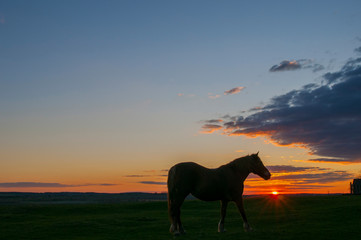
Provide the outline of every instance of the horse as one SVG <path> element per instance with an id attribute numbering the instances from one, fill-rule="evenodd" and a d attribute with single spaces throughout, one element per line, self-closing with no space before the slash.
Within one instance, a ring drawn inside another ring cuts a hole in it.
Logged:
<path id="1" fill-rule="evenodd" d="M 244 181 L 250 173 L 256 174 L 266 180 L 270 179 L 271 174 L 263 164 L 257 153 L 238 158 L 226 164 L 214 169 L 210 169 L 193 162 L 187 162 L 179 163 L 170 168 L 168 175 L 167 185 L 168 189 L 168 211 L 171 224 L 169 232 L 178 235 L 185 233 L 180 217 L 181 212 L 180 209 L 186 197 L 190 194 L 203 201 L 213 201 L 220 200 L 221 204 L 221 218 L 218 225 L 218 232 L 225 232 L 224 226 L 227 206 L 230 201 L 234 201 L 244 221 L 243 228 L 247 232 L 252 230 L 248 222 L 244 209 L 242 196 L 244 187 Z"/>

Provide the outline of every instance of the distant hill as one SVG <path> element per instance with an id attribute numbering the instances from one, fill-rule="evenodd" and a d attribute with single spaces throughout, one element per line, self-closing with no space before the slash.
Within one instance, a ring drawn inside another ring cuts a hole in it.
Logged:
<path id="1" fill-rule="evenodd" d="M 75 204 L 98 203 L 107 203 L 130 202 L 162 201 L 167 201 L 167 193 L 147 193 L 143 192 L 113 193 L 97 193 L 89 192 L 85 193 L 75 192 L 65 192 L 55 193 L 51 192 L 45 193 L 38 193 L 16 192 L 0 192 L 0 205 L 13 204 Z M 314 196 L 323 195 L 325 194 L 292 194 L 289 196 Z M 191 194 L 185 199 L 189 200 L 196 199 Z M 258 195 L 246 195 L 245 198 L 250 198 Z"/>
<path id="2" fill-rule="evenodd" d="M 113 203 L 129 201 L 131 202 L 148 201 L 167 201 L 167 193 L 152 193 L 134 192 L 113 194 L 103 193 L 86 193 L 72 192 L 50 193 L 33 193 L 11 192 L 0 192 L 0 204 L 11 204 L 34 203 L 53 204 L 76 203 Z"/>

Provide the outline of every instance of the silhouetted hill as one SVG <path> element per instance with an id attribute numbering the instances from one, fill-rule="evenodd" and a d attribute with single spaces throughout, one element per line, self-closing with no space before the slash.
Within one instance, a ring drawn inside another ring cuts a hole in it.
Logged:
<path id="1" fill-rule="evenodd" d="M 33 193 L 11 192 L 0 192 L 0 204 L 10 204 L 33 203 L 55 204 L 74 203 L 114 203 L 128 201 L 136 202 L 139 201 L 163 201 L 167 200 L 167 193 L 152 193 L 134 192 L 114 194 L 102 193 L 84 193 L 72 192 L 50 193 Z"/>
<path id="2" fill-rule="evenodd" d="M 97 203 L 107 203 L 130 202 L 158 201 L 167 201 L 167 193 L 149 193 L 139 192 L 117 193 L 118 194 L 110 193 L 97 193 L 89 192 L 85 193 L 75 192 L 65 192 L 55 193 L 51 192 L 45 193 L 37 193 L 15 192 L 0 192 L 0 205 L 9 204 L 74 204 Z M 289 196 L 314 196 L 323 195 L 325 194 L 293 194 Z M 196 199 L 191 194 L 185 199 Z M 246 195 L 245 198 L 250 198 L 258 195 Z"/>

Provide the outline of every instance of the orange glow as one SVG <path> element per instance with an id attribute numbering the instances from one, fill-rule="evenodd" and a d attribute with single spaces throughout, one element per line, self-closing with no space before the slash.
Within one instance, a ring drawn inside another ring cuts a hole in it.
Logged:
<path id="1" fill-rule="evenodd" d="M 251 133 L 247 133 L 239 131 L 235 130 L 237 131 L 230 132 L 226 132 L 224 133 L 230 136 L 238 136 L 242 135 L 250 138 L 263 137 L 268 137 L 275 133 L 277 131 L 255 131 Z"/>
<path id="2" fill-rule="evenodd" d="M 79 186 L 70 186 L 78 183 L 61 183 L 64 184 L 68 184 L 70 187 L 28 187 L 0 188 L 0 192 L 87 192 L 110 193 L 135 192 L 167 192 L 166 179 L 165 177 L 162 178 L 154 176 L 148 177 L 124 177 L 120 180 L 106 181 L 110 185 L 94 184 L 83 184 L 79 183 Z M 325 194 L 332 193 L 349 193 L 349 180 L 342 181 L 334 183 L 332 187 L 326 187 L 322 184 L 318 183 L 312 184 L 308 184 L 304 188 L 303 185 L 297 181 L 276 180 L 266 181 L 259 179 L 247 179 L 243 195 L 268 195 L 272 199 L 278 199 L 290 194 L 311 193 Z"/>

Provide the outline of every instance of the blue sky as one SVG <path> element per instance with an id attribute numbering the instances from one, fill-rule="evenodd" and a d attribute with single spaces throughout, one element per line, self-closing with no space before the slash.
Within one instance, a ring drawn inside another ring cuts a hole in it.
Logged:
<path id="1" fill-rule="evenodd" d="M 160 171 L 183 159 L 197 161 L 210 167 L 215 167 L 238 156 L 262 150 L 268 164 L 306 165 L 292 160 L 309 158 L 305 149 L 279 147 L 264 143 L 264 138 L 230 137 L 219 134 L 201 134 L 202 121 L 219 118 L 227 114 L 235 116 L 254 107 L 267 105 L 272 98 L 311 83 L 321 83 L 325 73 L 338 71 L 350 57 L 356 57 L 354 49 L 360 45 L 361 2 L 357 1 L 304 1 L 300 2 L 282 1 L 0 1 L 0 144 L 0 156 L 2 176 L 0 182 L 39 182 L 72 185 L 111 183 L 130 186 L 143 190 L 152 186 L 137 185 L 122 176 L 149 170 Z M 322 70 L 314 72 L 309 68 L 270 73 L 269 69 L 285 60 L 292 61 L 303 60 L 324 66 Z M 223 92 L 236 87 L 245 87 L 239 93 L 226 96 Z M 326 167 L 350 172 L 350 167 L 330 165 Z M 138 181 L 158 180 L 154 177 Z"/>

